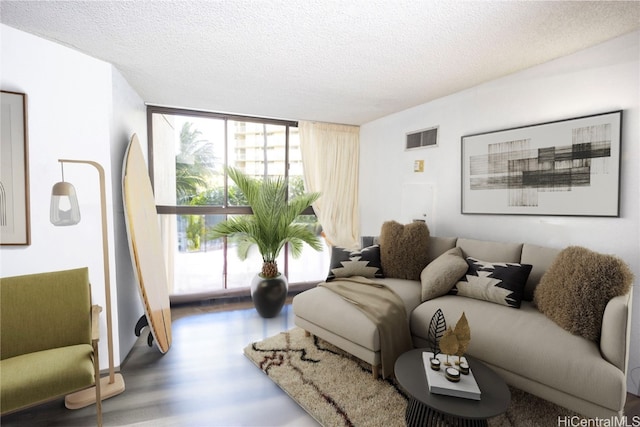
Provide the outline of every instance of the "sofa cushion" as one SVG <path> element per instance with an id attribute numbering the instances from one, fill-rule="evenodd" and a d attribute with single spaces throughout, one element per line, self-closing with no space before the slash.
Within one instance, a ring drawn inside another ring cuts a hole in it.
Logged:
<path id="1" fill-rule="evenodd" d="M 524 301 L 519 310 L 474 299 L 447 295 L 423 303 L 412 312 L 410 325 L 415 346 L 427 346 L 429 321 L 438 309 L 442 309 L 448 326 L 453 327 L 464 311 L 470 327 L 471 339 L 467 353 L 483 361 L 528 379 L 616 411 L 620 401 L 624 402 L 626 380 L 623 372 L 602 358 L 598 345 L 594 342 L 572 334 L 561 328 L 534 307 L 530 302 Z"/>
<path id="2" fill-rule="evenodd" d="M 540 246 L 525 243 L 522 248 L 521 262 L 532 265 L 532 269 L 526 284 L 524 294 L 524 300 L 531 301 L 533 300 L 534 292 L 543 275 L 553 262 L 560 251 L 560 249 Z"/>
<path id="3" fill-rule="evenodd" d="M 345 300 L 337 294 L 324 287 L 316 287 L 299 294 L 293 298 L 292 305 L 295 316 L 329 331 L 347 340 L 372 351 L 380 351 L 379 335 L 376 326 L 365 314 L 351 303 Z M 421 282 L 390 278 L 372 280 L 382 283 L 395 292 L 404 303 L 408 319 L 410 314 L 420 303 Z"/>
<path id="4" fill-rule="evenodd" d="M 602 320 L 607 303 L 614 297 L 623 295 L 629 292 L 633 279 L 633 274 L 625 263 L 615 256 L 600 254 L 579 246 L 571 246 L 561 251 L 543 276 L 534 294 L 534 301 L 539 310 L 567 331 L 595 341 L 599 341 L 602 324 Z"/>
<path id="5" fill-rule="evenodd" d="M 521 254 L 523 245 L 519 243 L 510 243 L 458 238 L 455 245 L 462 249 L 464 258 L 470 256 L 477 259 L 481 259 L 493 262 L 514 262 L 516 263 L 521 261 Z"/>
<path id="6" fill-rule="evenodd" d="M 394 221 L 388 221 L 382 224 L 381 233 L 379 239 L 380 243 L 382 267 L 384 272 L 387 277 L 412 280 L 420 280 L 420 275 L 423 269 L 428 263 L 429 229 L 425 223 L 419 221 L 404 225 Z"/>
<path id="7" fill-rule="evenodd" d="M 361 276 L 369 278 L 380 278 L 384 277 L 380 257 L 380 249 L 378 244 L 355 251 L 339 247 L 333 247 L 332 252 L 329 273 L 326 280 L 330 281 L 338 277 L 342 277 Z"/>
<path id="8" fill-rule="evenodd" d="M 447 294 L 468 269 L 467 263 L 462 256 L 462 252 L 460 248 L 452 248 L 437 258 L 426 266 L 421 273 L 422 295 L 422 302 L 431 299 Z"/>
<path id="9" fill-rule="evenodd" d="M 92 345 L 86 344 L 81 344 L 29 353 L 5 359 L 0 362 L 0 367 L 2 374 L 0 378 L 0 400 L 3 412 L 8 412 L 36 402 L 47 400 L 54 396 L 61 396 L 94 384 L 94 374 Z"/>
<path id="10" fill-rule="evenodd" d="M 492 302 L 516 308 L 520 308 L 526 282 L 532 267 L 532 265 L 507 262 L 498 262 L 492 263 L 467 256 L 468 271 L 453 287 L 450 293 L 458 295 Z"/>

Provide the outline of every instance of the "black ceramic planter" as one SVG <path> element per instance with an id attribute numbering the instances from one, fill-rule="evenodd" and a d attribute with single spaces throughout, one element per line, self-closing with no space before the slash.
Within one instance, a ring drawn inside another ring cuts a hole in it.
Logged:
<path id="1" fill-rule="evenodd" d="M 288 284 L 286 277 L 281 274 L 273 278 L 263 278 L 258 274 L 253 279 L 251 287 L 251 294 L 254 305 L 258 313 L 265 318 L 271 318 L 277 316 L 280 312 L 285 302 L 287 296 Z"/>

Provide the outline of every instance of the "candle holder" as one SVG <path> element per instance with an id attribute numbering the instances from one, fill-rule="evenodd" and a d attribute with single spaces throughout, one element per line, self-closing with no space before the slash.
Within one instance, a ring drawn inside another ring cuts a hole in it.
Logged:
<path id="1" fill-rule="evenodd" d="M 460 380 L 460 372 L 459 370 L 455 368 L 450 367 L 445 369 L 445 375 L 446 379 L 452 382 L 459 382 Z"/>
<path id="2" fill-rule="evenodd" d="M 430 365 L 432 370 L 438 371 L 440 370 L 441 362 L 435 357 L 430 360 Z"/>

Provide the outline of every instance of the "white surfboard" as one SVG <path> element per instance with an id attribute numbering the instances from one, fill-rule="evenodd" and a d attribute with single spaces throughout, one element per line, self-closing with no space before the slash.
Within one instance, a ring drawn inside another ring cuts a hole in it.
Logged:
<path id="1" fill-rule="evenodd" d="M 125 219 L 132 262 L 139 287 L 140 295 L 143 302 L 145 313 L 152 335 L 160 351 L 165 354 L 171 346 L 171 316 L 168 290 L 167 271 L 162 250 L 162 244 L 159 223 L 152 189 L 145 160 L 136 134 L 134 134 L 127 149 L 123 165 L 123 178 L 122 182 Z"/>

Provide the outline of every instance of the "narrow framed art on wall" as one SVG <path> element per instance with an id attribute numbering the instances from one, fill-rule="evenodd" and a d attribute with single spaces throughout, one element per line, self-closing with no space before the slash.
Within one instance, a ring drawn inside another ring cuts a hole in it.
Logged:
<path id="1" fill-rule="evenodd" d="M 622 110 L 465 136 L 461 137 L 462 171 L 461 205 L 463 214 L 496 214 L 619 217 L 619 208 Z"/>
<path id="2" fill-rule="evenodd" d="M 30 245 L 29 177 L 28 164 L 27 109 L 27 99 L 26 94 L 6 91 L 0 91 L 0 114 L 1 118 L 0 129 L 0 245 Z"/>

